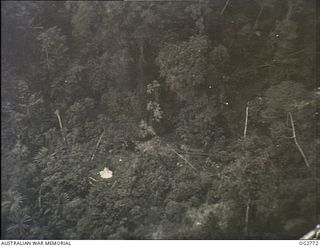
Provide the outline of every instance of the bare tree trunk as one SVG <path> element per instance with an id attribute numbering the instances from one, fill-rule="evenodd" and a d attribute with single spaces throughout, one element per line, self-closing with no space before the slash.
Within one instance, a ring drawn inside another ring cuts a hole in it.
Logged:
<path id="1" fill-rule="evenodd" d="M 248 235 L 248 224 L 249 220 L 250 206 L 251 199 L 250 198 L 250 192 L 249 194 L 249 198 L 246 205 L 245 223 L 244 232 L 246 238 Z M 246 106 L 246 116 L 245 121 L 244 134 L 244 138 L 246 138 L 247 129 L 248 117 L 249 108 L 250 107 Z"/>
<path id="2" fill-rule="evenodd" d="M 256 29 L 258 25 L 259 20 L 263 11 L 265 7 L 265 6 L 263 3 L 260 9 L 259 13 L 256 19 L 253 29 Z"/>
<path id="3" fill-rule="evenodd" d="M 248 235 L 248 225 L 249 221 L 250 205 L 251 201 L 250 198 L 249 198 L 246 205 L 246 211 L 245 222 L 245 226 L 244 233 L 247 238 Z"/>
<path id="4" fill-rule="evenodd" d="M 206 0 L 205 5 L 202 9 L 203 20 L 204 30 L 203 30 L 205 34 L 207 33 L 207 29 L 208 15 L 208 5 L 210 1 L 211 0 Z"/>
<path id="5" fill-rule="evenodd" d="M 291 16 L 293 8 L 294 8 L 292 1 L 293 0 L 287 0 L 288 8 L 286 16 L 286 20 L 289 20 Z"/>
<path id="6" fill-rule="evenodd" d="M 187 163 L 192 169 L 196 170 L 196 168 L 184 157 L 180 154 L 173 148 L 168 144 L 166 142 L 166 144 L 176 155 Z"/>
<path id="7" fill-rule="evenodd" d="M 57 116 L 59 122 L 60 128 L 60 129 L 64 142 L 66 142 L 66 139 L 64 134 L 63 127 L 61 119 L 58 108 L 55 112 L 55 113 Z"/>
<path id="8" fill-rule="evenodd" d="M 139 89 L 139 94 L 141 98 L 141 107 L 142 119 L 145 119 L 146 123 L 149 124 L 148 114 L 146 110 L 147 103 L 147 99 L 145 94 L 146 90 L 146 86 L 147 84 L 145 74 L 145 66 L 146 62 L 144 56 L 144 43 L 145 43 L 143 38 L 140 38 L 138 41 L 139 50 L 138 65 L 138 81 L 139 79 L 138 85 Z"/>
<path id="9" fill-rule="evenodd" d="M 63 128 L 61 118 L 59 112 L 59 110 L 56 110 L 55 113 L 57 116 L 59 123 L 61 131 Z"/>
<path id="10" fill-rule="evenodd" d="M 247 129 L 248 117 L 248 113 L 249 109 L 247 105 L 246 110 L 246 116 L 245 121 L 244 134 L 244 138 L 246 138 Z"/>
<path id="11" fill-rule="evenodd" d="M 50 71 L 49 60 L 48 50 L 46 46 L 45 47 L 46 58 L 48 73 Z"/>
<path id="12" fill-rule="evenodd" d="M 91 157 L 91 160 L 93 160 L 95 156 L 97 150 L 99 146 L 103 136 L 105 132 L 105 130 L 103 130 L 103 131 L 99 138 L 94 151 Z"/>
<path id="13" fill-rule="evenodd" d="M 224 15 L 223 14 L 228 5 L 230 1 L 231 0 L 227 0 L 223 8 L 220 13 L 220 15 Z"/>
<path id="14" fill-rule="evenodd" d="M 226 102 L 226 99 L 225 86 L 223 81 L 220 81 L 219 85 L 219 89 L 221 90 L 218 91 L 219 95 L 218 94 L 219 98 L 220 110 L 222 112 L 224 111 L 224 107 Z"/>
<path id="15" fill-rule="evenodd" d="M 296 135 L 295 127 L 293 118 L 291 113 L 289 113 L 292 129 L 293 134 L 292 138 L 294 139 L 295 144 L 297 147 L 304 160 L 305 164 L 309 169 L 310 167 L 309 163 L 302 149 L 297 140 Z"/>

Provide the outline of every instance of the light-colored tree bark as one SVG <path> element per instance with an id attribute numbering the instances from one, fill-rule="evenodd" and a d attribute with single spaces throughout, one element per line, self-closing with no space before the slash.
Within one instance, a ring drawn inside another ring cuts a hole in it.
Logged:
<path id="1" fill-rule="evenodd" d="M 309 169 L 310 167 L 310 166 L 305 154 L 304 153 L 302 149 L 297 140 L 296 135 L 295 126 L 293 118 L 291 113 L 290 111 L 289 115 L 292 128 L 292 137 L 294 140 L 295 144 L 297 147 L 300 153 L 304 160 L 305 164 Z"/>
<path id="2" fill-rule="evenodd" d="M 180 154 L 173 148 L 168 144 L 166 142 L 166 144 L 170 149 L 172 151 L 180 158 L 186 162 L 193 170 L 196 170 L 196 168 L 184 157 Z"/>
<path id="3" fill-rule="evenodd" d="M 289 20 L 292 14 L 292 11 L 294 7 L 294 5 L 292 1 L 293 0 L 287 0 L 288 9 L 287 12 L 286 16 L 286 20 Z"/>
<path id="4" fill-rule="evenodd" d="M 245 124 L 244 129 L 244 138 L 246 138 L 247 131 L 248 117 L 249 108 L 247 105 L 246 110 Z"/>
<path id="5" fill-rule="evenodd" d="M 48 72 L 50 71 L 49 58 L 49 56 L 47 46 L 45 46 L 46 60 Z"/>
<path id="6" fill-rule="evenodd" d="M 105 131 L 104 129 L 98 140 L 94 151 L 91 157 L 91 160 L 93 160 L 95 156 L 96 153 L 101 141 L 103 136 L 105 132 Z"/>
<path id="7" fill-rule="evenodd" d="M 231 0 L 227 0 L 223 8 L 220 13 L 220 15 L 224 15 L 223 14 L 228 5 L 230 1 Z"/>
<path id="8" fill-rule="evenodd" d="M 256 19 L 255 22 L 253 29 L 256 29 L 258 25 L 258 23 L 260 19 L 262 13 L 265 7 L 265 4 L 262 4 L 260 10 Z"/>
<path id="9" fill-rule="evenodd" d="M 248 236 L 248 225 L 249 221 L 250 205 L 251 201 L 250 198 L 249 198 L 246 205 L 246 209 L 245 224 L 245 231 L 244 229 L 245 236 Z"/>
<path id="10" fill-rule="evenodd" d="M 66 140 L 63 129 L 62 121 L 60 115 L 58 108 L 55 112 L 56 115 L 58 119 L 61 133 L 64 141 L 66 142 Z"/>
<path id="11" fill-rule="evenodd" d="M 249 194 L 249 198 L 246 205 L 246 209 L 245 220 L 244 232 L 245 236 L 248 236 L 248 225 L 249 221 L 250 205 L 251 201 L 250 196 Z M 245 119 L 244 134 L 244 138 L 246 138 L 247 131 L 248 117 L 249 112 L 249 108 L 250 107 L 246 106 L 246 115 Z"/>

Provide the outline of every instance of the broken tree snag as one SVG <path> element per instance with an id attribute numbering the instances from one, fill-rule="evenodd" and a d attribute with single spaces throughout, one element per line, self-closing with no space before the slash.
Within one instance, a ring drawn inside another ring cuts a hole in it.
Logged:
<path id="1" fill-rule="evenodd" d="M 59 110 L 56 110 L 55 113 L 57 116 L 59 123 L 61 131 L 63 128 L 61 118 L 59 112 Z"/>
<path id="2" fill-rule="evenodd" d="M 231 0 L 227 0 L 223 8 L 220 13 L 220 15 L 224 15 L 223 14 L 228 5 L 230 1 Z"/>
<path id="3" fill-rule="evenodd" d="M 289 126 L 290 117 L 289 114 L 287 114 L 286 125 L 288 128 Z"/>
<path id="4" fill-rule="evenodd" d="M 167 146 L 179 157 L 183 160 L 194 170 L 196 170 L 196 168 L 185 158 L 180 154 L 173 148 L 168 144 L 166 143 Z"/>
<path id="5" fill-rule="evenodd" d="M 293 135 L 292 137 L 294 140 L 295 144 L 297 147 L 304 160 L 305 164 L 309 169 L 310 167 L 309 163 L 302 149 L 297 140 L 296 135 L 295 127 L 293 118 L 291 113 L 289 111 L 290 122 L 291 120 L 292 132 L 293 132 L 292 135 Z"/>
<path id="6" fill-rule="evenodd" d="M 99 146 L 103 136 L 105 132 L 105 131 L 104 129 L 98 140 L 94 151 L 91 157 L 91 160 L 93 160 L 95 156 L 97 150 Z"/>
<path id="7" fill-rule="evenodd" d="M 290 20 L 290 18 L 292 14 L 293 8 L 294 10 L 295 5 L 291 0 L 287 0 L 288 9 L 287 12 L 286 16 L 286 20 Z"/>
<path id="8" fill-rule="evenodd" d="M 50 72 L 49 58 L 47 46 L 45 46 L 46 60 L 48 72 Z"/>
<path id="9" fill-rule="evenodd" d="M 244 230 L 245 237 L 249 236 L 248 235 L 248 225 L 249 219 L 250 207 L 250 203 L 251 201 L 249 196 L 249 198 L 246 205 L 245 223 Z M 246 106 L 246 115 L 245 119 L 244 134 L 244 138 L 246 138 L 247 129 L 248 117 L 249 108 L 250 107 Z"/>
<path id="10" fill-rule="evenodd" d="M 244 134 L 244 138 L 246 138 L 247 129 L 248 117 L 248 113 L 249 109 L 247 105 L 246 108 L 246 115 L 245 119 Z"/>
<path id="11" fill-rule="evenodd" d="M 253 29 L 256 29 L 258 27 L 258 23 L 262 13 L 265 7 L 265 4 L 262 4 L 259 12 L 257 18 L 256 17 L 255 23 L 253 27 Z"/>
<path id="12" fill-rule="evenodd" d="M 250 198 L 249 198 L 246 205 L 246 209 L 245 224 L 245 228 L 244 230 L 245 236 L 248 236 L 248 224 L 249 220 L 250 206 L 250 202 L 251 202 Z"/>
<path id="13" fill-rule="evenodd" d="M 64 141 L 66 142 L 66 140 L 63 130 L 63 128 L 61 119 L 58 108 L 54 113 L 56 114 L 58 119 L 61 132 L 62 136 Z"/>

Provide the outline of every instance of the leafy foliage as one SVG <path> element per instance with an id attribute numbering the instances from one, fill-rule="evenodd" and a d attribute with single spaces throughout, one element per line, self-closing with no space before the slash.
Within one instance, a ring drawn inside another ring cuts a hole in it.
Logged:
<path id="1" fill-rule="evenodd" d="M 272 0 L 258 1 L 204 1 L 125 2 L 73 1 L 58 2 L 46 1 L 2 1 L 2 47 L 1 134 L 1 168 L 2 202 L 1 233 L 3 239 L 270 239 L 297 239 L 319 222 L 318 190 L 319 182 L 317 149 L 319 149 L 319 89 L 315 85 L 315 1 Z M 99 171 L 106 168 L 114 175 L 108 180 L 99 180 Z M 297 141 L 309 161 L 310 167 L 306 166 L 297 146 Z M 243 135 L 245 123 L 248 131 Z"/>

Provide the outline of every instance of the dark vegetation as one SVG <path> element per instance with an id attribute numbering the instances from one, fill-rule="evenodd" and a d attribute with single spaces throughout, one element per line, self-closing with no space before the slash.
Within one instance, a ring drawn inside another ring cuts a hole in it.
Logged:
<path id="1" fill-rule="evenodd" d="M 2 66 L 1 115 L 1 196 L 1 235 L 3 239 L 297 239 L 319 223 L 318 185 L 319 181 L 317 150 L 320 140 L 316 129 L 320 127 L 318 104 L 320 89 L 316 84 L 315 41 L 316 16 L 315 1 L 301 0 L 212 0 L 170 2 L 46 1 L 1 1 L 1 62 Z M 105 180 L 101 179 L 96 174 L 105 167 L 113 171 L 113 178 Z M 247 108 L 247 128 L 244 134 Z"/>

